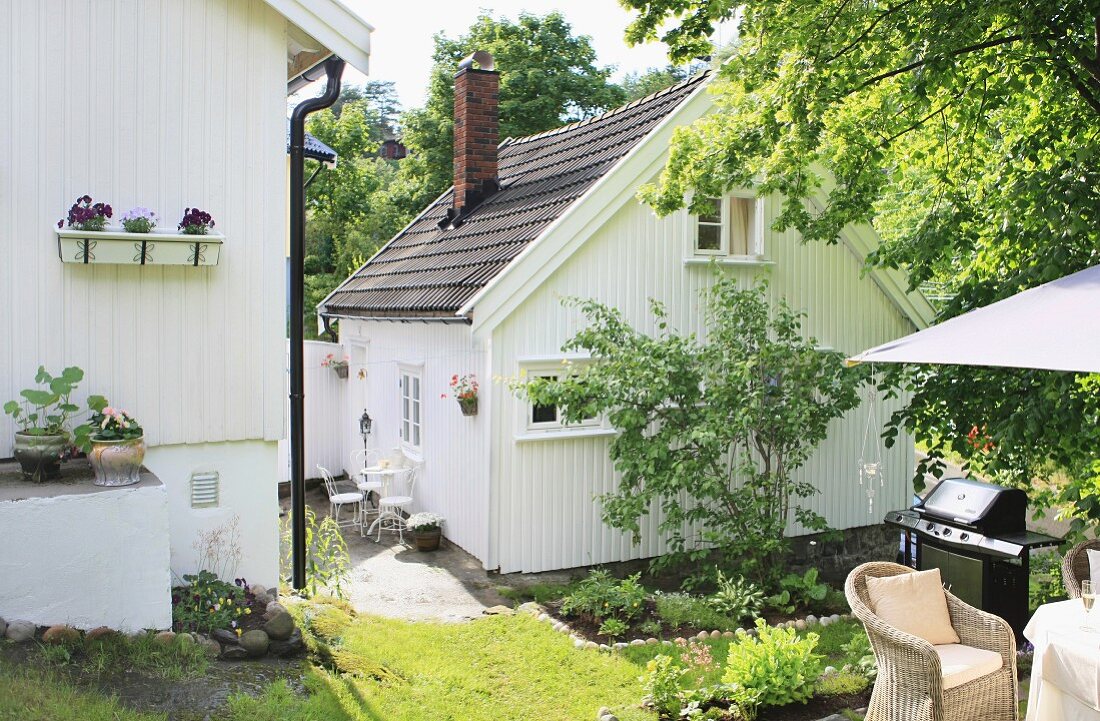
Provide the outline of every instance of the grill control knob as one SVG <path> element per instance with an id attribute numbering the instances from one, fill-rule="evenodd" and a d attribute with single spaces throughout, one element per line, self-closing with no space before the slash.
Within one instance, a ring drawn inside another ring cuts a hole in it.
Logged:
<path id="1" fill-rule="evenodd" d="M 943 529 L 942 534 L 945 537 L 949 536 L 952 534 L 952 530 L 950 528 L 947 528 Z"/>
<path id="2" fill-rule="evenodd" d="M 969 540 L 969 534 L 965 532 L 962 532 L 959 537 L 961 541 L 965 541 Z"/>
<path id="3" fill-rule="evenodd" d="M 926 524 L 926 529 L 930 531 L 934 529 L 935 528 L 935 524 L 931 522 L 930 522 Z"/>

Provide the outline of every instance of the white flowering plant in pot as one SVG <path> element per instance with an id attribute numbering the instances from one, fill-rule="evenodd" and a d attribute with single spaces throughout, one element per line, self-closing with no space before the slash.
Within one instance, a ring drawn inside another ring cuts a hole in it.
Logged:
<path id="1" fill-rule="evenodd" d="M 438 549 L 441 538 L 441 527 L 445 521 L 444 517 L 438 514 L 427 512 L 412 514 L 406 521 L 406 527 L 414 533 L 418 550 L 423 551 L 430 551 Z"/>

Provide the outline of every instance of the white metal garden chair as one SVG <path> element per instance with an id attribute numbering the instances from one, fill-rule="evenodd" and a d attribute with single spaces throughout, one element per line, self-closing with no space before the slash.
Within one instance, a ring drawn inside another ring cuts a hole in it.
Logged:
<path id="1" fill-rule="evenodd" d="M 379 510 L 377 501 L 372 499 L 371 493 L 381 498 L 384 486 L 383 482 L 376 473 L 381 459 L 381 452 L 375 449 L 357 449 L 351 453 L 351 472 L 354 476 L 357 487 L 364 495 L 361 511 L 362 516 L 360 523 L 361 536 L 370 515 L 377 517 Z"/>
<path id="2" fill-rule="evenodd" d="M 350 492 L 341 492 L 338 487 L 331 473 L 325 468 L 318 465 L 317 469 L 321 472 L 330 503 L 330 515 L 340 528 L 355 526 L 362 528 L 362 506 L 365 493 L 360 491 Z M 353 506 L 353 515 L 350 520 L 342 521 L 339 516 L 343 506 Z"/>
<path id="3" fill-rule="evenodd" d="M 377 541 L 381 542 L 381 534 L 383 530 L 397 531 L 401 544 L 404 544 L 403 533 L 406 528 L 405 513 L 414 501 L 413 493 L 422 468 L 422 462 L 402 454 L 404 466 L 389 474 L 385 489 L 378 503 L 378 516 L 367 531 L 368 536 L 377 528 Z"/>

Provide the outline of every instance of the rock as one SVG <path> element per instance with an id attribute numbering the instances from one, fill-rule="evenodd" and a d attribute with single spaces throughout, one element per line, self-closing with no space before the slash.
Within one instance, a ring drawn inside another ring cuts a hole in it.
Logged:
<path id="1" fill-rule="evenodd" d="M 823 672 L 823 675 L 827 676 L 836 674 L 838 672 L 836 668 L 830 665 L 831 666 L 826 666 Z"/>
<path id="2" fill-rule="evenodd" d="M 267 604 L 264 615 L 265 620 L 268 620 L 278 613 L 281 612 L 286 612 L 285 606 L 275 601 L 272 601 Z"/>
<path id="3" fill-rule="evenodd" d="M 695 637 L 699 640 L 705 640 L 709 638 L 709 636 L 708 632 L 704 631 L 700 631 Z"/>
<path id="4" fill-rule="evenodd" d="M 117 631 L 105 626 L 102 626 L 91 629 L 85 633 L 85 640 L 94 641 L 113 637 L 117 635 Z"/>
<path id="5" fill-rule="evenodd" d="M 176 638 L 176 634 L 171 631 L 162 631 L 154 634 L 154 641 L 159 644 L 167 646 L 173 643 Z"/>
<path id="6" fill-rule="evenodd" d="M 513 609 L 503 605 L 496 605 L 483 610 L 483 615 L 496 615 L 509 616 L 514 615 Z"/>
<path id="7" fill-rule="evenodd" d="M 212 633 L 212 637 L 217 641 L 223 644 L 230 645 L 239 645 L 239 638 L 235 632 L 224 629 L 217 629 Z"/>
<path id="8" fill-rule="evenodd" d="M 818 617 L 812 614 L 805 617 L 805 625 L 810 626 L 816 625 L 819 621 Z"/>
<path id="9" fill-rule="evenodd" d="M 722 635 L 725 638 L 732 638 L 736 636 L 735 632 L 726 630 L 728 631 L 723 632 Z"/>
<path id="10" fill-rule="evenodd" d="M 603 721 L 603 717 L 612 713 L 608 707 L 602 707 L 596 712 L 597 721 Z"/>
<path id="11" fill-rule="evenodd" d="M 823 628 L 832 624 L 832 619 L 829 617 L 823 617 L 819 621 L 819 623 Z"/>
<path id="12" fill-rule="evenodd" d="M 670 646 L 674 645 L 672 640 L 666 639 L 662 641 L 662 645 L 666 645 Z"/>
<path id="13" fill-rule="evenodd" d="M 843 617 L 838 614 L 834 614 L 829 617 L 834 624 L 839 621 L 843 618 L 849 618 L 850 616 L 849 614 L 845 614 Z"/>
<path id="14" fill-rule="evenodd" d="M 746 635 L 754 637 L 758 635 L 758 631 L 756 628 L 752 628 L 745 631 Z"/>
<path id="15" fill-rule="evenodd" d="M 629 644 L 624 642 L 617 642 L 612 646 L 616 650 L 621 650 L 628 647 Z"/>
<path id="16" fill-rule="evenodd" d="M 585 644 L 584 640 L 579 638 L 575 638 L 573 642 L 574 647 L 578 649 L 583 649 Z"/>
<path id="17" fill-rule="evenodd" d="M 542 605 L 535 602 L 527 602 L 520 605 L 517 610 L 520 612 L 530 614 L 536 617 L 545 612 L 545 609 Z"/>
<path id="18" fill-rule="evenodd" d="M 685 638 L 681 637 L 677 637 L 674 642 L 678 645 L 685 645 L 687 642 Z"/>
<path id="19" fill-rule="evenodd" d="M 34 637 L 36 630 L 36 625 L 28 621 L 18 620 L 14 620 L 8 623 L 6 630 L 6 635 L 9 640 L 18 643 L 29 641 Z"/>
<path id="20" fill-rule="evenodd" d="M 594 649 L 598 649 L 598 644 L 593 641 L 586 641 L 583 647 L 590 650 Z"/>
<path id="21" fill-rule="evenodd" d="M 181 646 L 190 646 L 195 645 L 197 641 L 194 635 L 190 633 L 181 633 L 176 635 L 176 643 Z"/>
<path id="22" fill-rule="evenodd" d="M 717 638 L 721 637 L 721 631 L 717 630 L 713 630 L 709 634 L 711 638 Z"/>
<path id="23" fill-rule="evenodd" d="M 548 622 L 551 617 L 544 612 L 537 615 L 537 620 L 541 622 Z"/>
<path id="24" fill-rule="evenodd" d="M 209 657 L 215 658 L 221 654 L 222 648 L 218 642 L 210 638 L 200 635 L 198 643 L 206 652 Z"/>
<path id="25" fill-rule="evenodd" d="M 641 639 L 633 639 L 628 643 L 632 646 L 640 646 L 645 645 L 645 640 Z"/>
<path id="26" fill-rule="evenodd" d="M 606 644 L 600 644 L 599 649 L 601 651 L 610 651 L 610 647 Z"/>
<path id="27" fill-rule="evenodd" d="M 293 655 L 301 651 L 305 648 L 302 638 L 301 633 L 299 629 L 295 629 L 287 640 L 272 640 L 269 646 L 269 653 L 278 657 L 284 657 Z"/>
<path id="28" fill-rule="evenodd" d="M 266 654 L 270 644 L 270 640 L 268 634 L 261 630 L 251 630 L 242 634 L 239 641 L 241 647 L 247 651 L 250 656 L 255 657 L 260 657 Z"/>
<path id="29" fill-rule="evenodd" d="M 807 628 L 807 624 L 805 620 L 800 620 L 795 621 L 795 628 L 798 630 L 804 630 Z"/>
<path id="30" fill-rule="evenodd" d="M 250 656 L 249 652 L 242 647 L 233 645 L 235 646 L 227 646 L 221 653 L 221 659 L 230 661 L 243 660 L 249 658 Z"/>
<path id="31" fill-rule="evenodd" d="M 263 629 L 272 640 L 285 640 L 289 638 L 295 629 L 295 624 L 293 619 L 289 613 L 284 611 L 280 613 L 277 613 L 264 624 Z"/>
<path id="32" fill-rule="evenodd" d="M 645 640 L 646 645 L 657 645 L 659 642 L 657 638 L 653 637 L 650 637 Z"/>
<path id="33" fill-rule="evenodd" d="M 268 595 L 268 589 L 261 584 L 254 584 L 249 587 L 249 589 L 254 595 L 257 599 L 261 599 L 266 600 Z"/>
<path id="34" fill-rule="evenodd" d="M 65 644 L 72 644 L 80 641 L 80 632 L 76 629 L 67 625 L 54 625 L 46 629 L 42 636 L 42 642 L 46 644 L 52 644 L 56 645 Z"/>

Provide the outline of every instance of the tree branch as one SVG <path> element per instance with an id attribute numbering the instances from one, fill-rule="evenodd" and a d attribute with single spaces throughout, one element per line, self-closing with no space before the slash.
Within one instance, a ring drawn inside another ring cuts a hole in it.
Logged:
<path id="1" fill-rule="evenodd" d="M 958 57 L 990 48 L 1017 42 L 1028 38 L 1029 36 L 1022 34 L 1016 34 L 1010 36 L 993 39 L 961 48 L 945 54 L 941 53 L 877 75 L 862 83 L 856 90 L 861 90 L 887 79 L 906 73 L 924 66 L 935 60 Z M 1041 39 L 1042 36 L 1036 36 L 1035 39 Z"/>
<path id="2" fill-rule="evenodd" d="M 881 21 L 896 11 L 905 8 L 917 0 L 905 0 L 897 5 L 891 6 L 877 16 L 863 32 L 850 43 L 839 51 L 826 59 L 825 64 L 831 63 L 845 54 L 864 41 Z M 825 35 L 829 28 L 826 28 Z"/>

